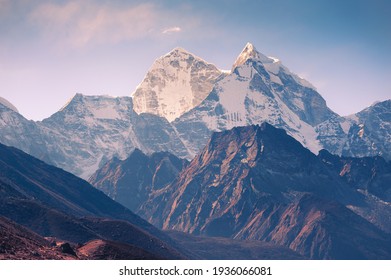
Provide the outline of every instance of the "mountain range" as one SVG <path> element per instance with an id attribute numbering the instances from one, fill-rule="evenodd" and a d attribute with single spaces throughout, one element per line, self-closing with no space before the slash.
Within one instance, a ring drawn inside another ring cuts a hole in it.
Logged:
<path id="1" fill-rule="evenodd" d="M 8 100 L 0 99 L 0 259 L 277 259 L 391 259 L 391 100 L 378 102 L 352 116 L 340 116 L 331 110 L 312 84 L 293 73 L 276 58 L 263 55 L 249 42 L 227 72 L 181 48 L 176 48 L 155 61 L 131 96 L 123 97 L 76 95 L 56 113 L 41 121 L 26 120 Z"/>
<path id="2" fill-rule="evenodd" d="M 229 256 L 234 259 L 304 259 L 301 255 L 284 246 L 258 241 L 248 242 L 239 240 L 235 242 L 223 238 L 215 239 L 205 238 L 199 239 L 184 233 L 163 232 L 108 197 L 85 181 L 67 172 L 43 162 L 15 148 L 0 145 L 0 259 L 165 259 L 220 259 Z M 198 243 L 205 247 L 201 250 L 195 249 Z"/>
<path id="3" fill-rule="evenodd" d="M 48 118 L 38 122 L 30 121 L 19 114 L 14 106 L 4 99 L 0 103 L 0 142 L 20 149 L 48 163 L 64 169 L 87 180 L 100 167 L 113 157 L 124 160 L 136 148 L 148 154 L 155 152 L 167 151 L 181 158 L 192 159 L 205 145 L 213 132 L 223 131 L 238 126 L 260 124 L 265 121 L 284 130 L 305 146 L 315 153 L 324 148 L 334 154 L 348 156 L 374 156 L 379 155 L 390 161 L 391 100 L 380 102 L 352 116 L 342 117 L 328 108 L 325 101 L 310 83 L 293 73 L 276 58 L 266 56 L 257 51 L 253 45 L 248 43 L 235 61 L 230 71 L 224 71 L 181 48 L 177 48 L 165 55 L 157 59 L 131 97 L 87 96 L 78 93 L 60 110 Z"/>
<path id="4" fill-rule="evenodd" d="M 264 122 L 261 126 L 247 126 L 213 134 L 205 148 L 188 164 L 182 164 L 182 169 L 178 174 L 178 159 L 169 155 L 154 154 L 149 157 L 136 150 L 126 161 L 112 160 L 90 178 L 90 182 L 116 200 L 121 202 L 159 228 L 184 232 L 199 236 L 225 237 L 240 240 L 260 240 L 287 247 L 304 256 L 313 259 L 388 258 L 391 251 L 390 234 L 391 201 L 389 195 L 390 189 L 391 165 L 382 158 L 342 158 L 332 155 L 323 149 L 317 157 L 281 129 L 277 129 Z M 158 159 L 165 158 L 166 172 L 159 173 L 159 168 L 153 168 L 150 163 Z M 167 182 L 158 188 L 153 181 Z M 139 172 L 148 168 L 151 172 Z"/>

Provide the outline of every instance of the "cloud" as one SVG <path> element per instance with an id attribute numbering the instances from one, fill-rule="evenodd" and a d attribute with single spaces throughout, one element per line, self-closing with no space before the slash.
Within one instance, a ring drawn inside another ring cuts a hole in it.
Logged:
<path id="1" fill-rule="evenodd" d="M 87 0 L 88 1 L 69 1 L 64 4 L 50 3 L 43 4 L 35 8 L 29 15 L 29 20 L 38 26 L 40 31 L 48 38 L 61 44 L 67 44 L 77 48 L 84 47 L 91 44 L 102 43 L 109 43 L 114 44 L 126 40 L 132 40 L 138 38 L 147 36 L 155 27 L 159 17 L 158 12 L 154 6 L 150 4 L 142 4 L 128 7 L 110 6 Z"/>
<path id="2" fill-rule="evenodd" d="M 161 33 L 165 34 L 169 34 L 181 32 L 182 30 L 181 28 L 176 26 L 177 27 L 171 27 L 166 29 Z"/>

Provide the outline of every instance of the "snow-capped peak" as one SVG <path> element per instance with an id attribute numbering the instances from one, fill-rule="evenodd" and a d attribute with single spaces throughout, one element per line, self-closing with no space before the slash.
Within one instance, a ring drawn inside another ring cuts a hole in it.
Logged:
<path id="1" fill-rule="evenodd" d="M 253 44 L 247 43 L 243 50 L 237 58 L 232 68 L 231 73 L 237 67 L 245 64 L 249 60 L 255 61 L 262 64 L 266 71 L 270 74 L 273 82 L 283 85 L 279 77 L 280 71 L 290 76 L 299 84 L 303 86 L 315 90 L 317 89 L 310 83 L 304 79 L 293 73 L 289 69 L 283 65 L 279 59 L 271 56 L 267 56 L 257 51 Z"/>
<path id="2" fill-rule="evenodd" d="M 240 54 L 237 58 L 234 64 L 232 69 L 234 69 L 239 66 L 244 64 L 246 61 L 250 59 L 258 61 L 264 64 L 268 64 L 276 62 L 280 61 L 279 60 L 274 58 L 268 57 L 261 53 L 257 51 L 253 44 L 248 42 Z"/>
<path id="3" fill-rule="evenodd" d="M 222 73 L 217 67 L 194 55 L 182 48 L 177 47 L 170 52 L 156 60 L 153 64 L 142 82 L 133 94 L 134 110 L 138 113 L 149 113 L 165 117 L 168 121 L 172 121 L 201 103 L 212 89 L 216 80 Z"/>
<path id="4" fill-rule="evenodd" d="M 19 113 L 18 109 L 12 104 L 7 100 L 1 97 L 0 98 L 0 104 L 1 104 L 10 109 L 18 113 Z"/>

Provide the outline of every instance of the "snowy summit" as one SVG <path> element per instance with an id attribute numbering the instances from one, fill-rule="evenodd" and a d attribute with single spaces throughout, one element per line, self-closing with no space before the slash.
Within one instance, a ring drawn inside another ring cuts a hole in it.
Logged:
<path id="1" fill-rule="evenodd" d="M 233 66 L 232 70 L 239 66 L 244 64 L 247 60 L 252 59 L 256 61 L 258 61 L 264 64 L 278 62 L 279 60 L 277 59 L 268 57 L 257 51 L 253 44 L 248 42 L 240 54 L 237 58 Z"/>
<path id="2" fill-rule="evenodd" d="M 143 113 L 151 113 L 165 118 L 171 122 L 183 114 L 201 103 L 211 91 L 217 79 L 222 73 L 217 67 L 192 54 L 181 48 L 176 48 L 169 53 L 157 59 L 150 68 L 144 79 L 133 94 L 134 109 L 138 114 Z"/>

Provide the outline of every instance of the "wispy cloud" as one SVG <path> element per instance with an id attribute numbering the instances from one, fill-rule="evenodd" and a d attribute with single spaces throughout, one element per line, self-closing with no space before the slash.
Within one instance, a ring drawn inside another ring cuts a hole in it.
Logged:
<path id="1" fill-rule="evenodd" d="M 175 27 L 171 27 L 164 30 L 163 31 L 162 33 L 165 34 L 169 34 L 181 32 L 183 30 L 180 27 L 176 26 Z"/>
<path id="2" fill-rule="evenodd" d="M 159 16 L 155 6 L 148 4 L 143 4 L 127 7 L 120 7 L 104 5 L 100 3 L 92 1 L 71 1 L 64 4 L 48 3 L 43 4 L 37 7 L 30 13 L 29 20 L 37 25 L 46 37 L 59 43 L 64 44 L 68 44 L 76 48 L 85 46 L 96 43 L 117 43 L 124 40 L 130 40 L 146 36 L 155 28 Z"/>

